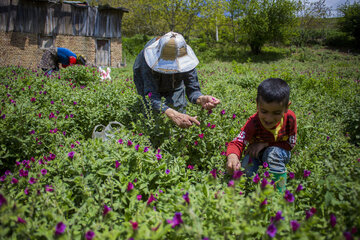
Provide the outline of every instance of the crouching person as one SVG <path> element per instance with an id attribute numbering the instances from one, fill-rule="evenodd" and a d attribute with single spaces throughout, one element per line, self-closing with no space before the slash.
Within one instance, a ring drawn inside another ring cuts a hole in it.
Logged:
<path id="1" fill-rule="evenodd" d="M 45 51 L 40 61 L 40 67 L 46 74 L 50 75 L 54 71 L 59 71 L 59 64 L 61 64 L 63 68 L 65 68 L 71 65 L 78 64 L 82 65 L 86 65 L 86 60 L 82 55 L 78 55 L 78 56 L 70 50 L 66 48 L 61 48 L 53 47 L 46 50 Z"/>
<path id="2" fill-rule="evenodd" d="M 247 176 L 249 177 L 256 173 L 259 167 L 265 162 L 269 165 L 269 172 L 273 174 L 273 179 L 279 192 L 284 192 L 286 188 L 286 184 L 287 174 L 286 165 L 289 161 L 291 156 L 291 151 L 296 144 L 297 130 L 296 116 L 293 111 L 289 110 L 288 107 L 291 103 L 289 100 L 290 90 L 289 86 L 284 80 L 277 78 L 270 78 L 265 80 L 258 86 L 257 97 L 257 112 L 249 118 L 241 130 L 239 134 L 227 147 L 227 168 L 230 173 L 243 167 Z M 240 159 L 243 151 L 245 156 L 240 163 Z"/>

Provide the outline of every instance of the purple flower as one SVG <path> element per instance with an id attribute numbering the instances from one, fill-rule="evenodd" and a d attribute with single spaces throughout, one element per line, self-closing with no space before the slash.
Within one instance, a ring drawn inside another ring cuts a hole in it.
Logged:
<path id="1" fill-rule="evenodd" d="M 45 169 L 41 169 L 41 173 L 43 176 L 47 174 L 47 170 Z"/>
<path id="2" fill-rule="evenodd" d="M 263 162 L 263 167 L 266 168 L 268 167 L 268 163 L 267 162 Z"/>
<path id="3" fill-rule="evenodd" d="M 29 191 L 27 187 L 24 189 L 25 196 L 26 195 L 30 194 L 29 193 Z"/>
<path id="4" fill-rule="evenodd" d="M 58 235 L 63 234 L 66 228 L 66 226 L 63 222 L 59 222 L 56 226 L 55 233 L 55 235 Z"/>
<path id="5" fill-rule="evenodd" d="M 336 216 L 332 213 L 330 215 L 330 225 L 334 228 L 337 222 L 336 220 Z"/>
<path id="6" fill-rule="evenodd" d="M 31 177 L 28 182 L 30 183 L 28 184 L 33 184 L 37 182 L 37 179 L 32 177 Z"/>
<path id="7" fill-rule="evenodd" d="M 189 194 L 187 191 L 186 194 L 183 195 L 183 198 L 187 204 L 190 204 Z"/>
<path id="8" fill-rule="evenodd" d="M 304 178 L 307 178 L 311 173 L 312 172 L 308 170 L 304 170 L 304 175 L 303 173 Z"/>
<path id="9" fill-rule="evenodd" d="M 3 119 L 7 118 L 6 117 L 6 115 L 4 114 L 0 117 Z"/>
<path id="10" fill-rule="evenodd" d="M 284 199 L 288 201 L 289 202 L 294 202 L 294 195 L 288 190 L 285 191 Z"/>
<path id="11" fill-rule="evenodd" d="M 54 101 L 52 99 L 51 104 L 54 104 Z"/>
<path id="12" fill-rule="evenodd" d="M 128 140 L 127 144 L 128 146 L 132 146 L 132 144 L 133 144 L 131 140 Z"/>
<path id="13" fill-rule="evenodd" d="M 115 167 L 116 169 L 120 167 L 121 163 L 117 160 L 115 162 Z"/>
<path id="14" fill-rule="evenodd" d="M 77 102 L 75 101 L 72 103 L 75 105 L 77 105 Z"/>
<path id="15" fill-rule="evenodd" d="M 222 116 L 223 115 L 225 114 L 225 110 L 223 109 L 221 112 Z"/>
<path id="16" fill-rule="evenodd" d="M 12 178 L 11 183 L 13 184 L 17 184 L 18 182 L 19 181 L 15 178 Z"/>
<path id="17" fill-rule="evenodd" d="M 233 114 L 232 119 L 235 119 L 236 118 L 236 114 Z"/>
<path id="18" fill-rule="evenodd" d="M 151 99 L 152 94 L 150 91 L 148 94 L 149 99 L 150 97 Z"/>
<path id="19" fill-rule="evenodd" d="M 45 191 L 48 192 L 53 192 L 54 190 L 52 185 L 46 185 L 45 187 Z"/>
<path id="20" fill-rule="evenodd" d="M 262 207 L 268 204 L 267 199 L 266 197 L 262 202 L 261 201 L 260 207 Z"/>
<path id="21" fill-rule="evenodd" d="M 119 138 L 118 143 L 123 144 L 123 140 L 121 138 L 120 140 Z"/>
<path id="22" fill-rule="evenodd" d="M 165 173 L 168 174 L 170 173 L 170 170 L 168 169 L 166 169 Z"/>
<path id="23" fill-rule="evenodd" d="M 297 230 L 300 226 L 300 224 L 295 220 L 291 220 L 290 223 L 291 227 L 293 231 L 293 232 L 297 231 Z"/>
<path id="24" fill-rule="evenodd" d="M 306 211 L 306 219 L 308 219 L 314 215 L 316 213 L 316 209 L 312 207 L 310 210 Z"/>
<path id="25" fill-rule="evenodd" d="M 7 201 L 5 197 L 0 193 L 0 207 L 3 205 L 7 204 Z"/>
<path id="26" fill-rule="evenodd" d="M 183 221 L 181 217 L 182 216 L 181 212 L 175 212 L 175 214 L 172 220 L 170 219 L 167 220 L 167 224 L 168 223 L 172 225 L 172 229 L 173 228 L 183 223 Z"/>
<path id="27" fill-rule="evenodd" d="M 296 192 L 301 192 L 299 191 L 303 190 L 303 186 L 300 184 L 299 184 L 296 190 Z"/>
<path id="28" fill-rule="evenodd" d="M 128 193 L 130 191 L 134 188 L 134 185 L 130 182 L 129 181 L 127 188 Z"/>
<path id="29" fill-rule="evenodd" d="M 230 180 L 228 184 L 228 187 L 233 187 L 234 185 L 234 180 Z"/>
<path id="30" fill-rule="evenodd" d="M 212 110 L 208 110 L 208 111 L 209 116 L 212 112 Z"/>
<path id="31" fill-rule="evenodd" d="M 193 165 L 188 165 L 187 168 L 191 170 L 195 168 L 194 167 Z"/>
<path id="32" fill-rule="evenodd" d="M 149 148 L 150 147 L 145 147 L 143 151 L 144 151 L 144 153 L 148 152 Z"/>
<path id="33" fill-rule="evenodd" d="M 270 177 L 270 173 L 267 171 L 265 171 L 264 174 L 265 177 L 268 178 Z"/>
<path id="34" fill-rule="evenodd" d="M 326 140 L 327 142 L 330 138 L 328 135 L 326 138 Z"/>
<path id="35" fill-rule="evenodd" d="M 27 222 L 25 220 L 20 217 L 19 218 L 18 216 L 17 223 L 26 224 Z"/>
<path id="36" fill-rule="evenodd" d="M 76 147 L 75 146 L 74 144 L 70 144 L 72 145 L 70 146 L 72 149 Z"/>
<path id="37" fill-rule="evenodd" d="M 87 231 L 85 235 L 86 240 L 91 240 L 95 237 L 95 233 L 94 232 L 90 230 L 91 231 Z"/>
<path id="38" fill-rule="evenodd" d="M 137 199 L 139 202 L 142 198 L 142 195 L 137 195 Z"/>
<path id="39" fill-rule="evenodd" d="M 36 98 L 32 97 L 30 100 L 31 102 L 35 102 L 36 100 Z"/>
<path id="40" fill-rule="evenodd" d="M 270 220 L 272 224 L 273 223 L 280 221 L 282 219 L 283 221 L 284 217 L 282 216 L 282 212 L 280 211 L 279 210 L 273 218 L 272 216 Z"/>
<path id="41" fill-rule="evenodd" d="M 50 155 L 50 159 L 53 160 L 56 158 L 56 155 L 51 153 Z"/>
<path id="42" fill-rule="evenodd" d="M 162 159 L 162 155 L 160 154 L 156 154 L 156 156 L 157 160 L 158 160 Z"/>
<path id="43" fill-rule="evenodd" d="M 103 216 L 106 216 L 112 209 L 106 205 L 104 205 L 103 208 Z"/>
<path id="44" fill-rule="evenodd" d="M 258 174 L 256 174 L 253 179 L 254 184 L 255 183 L 258 183 L 260 180 L 260 178 Z"/>
<path id="45" fill-rule="evenodd" d="M 20 169 L 19 172 L 19 176 L 22 177 L 27 177 L 28 175 L 28 171 L 23 169 Z"/>
<path id="46" fill-rule="evenodd" d="M 269 183 L 266 178 L 263 178 L 261 181 L 261 188 L 264 189 Z"/>
<path id="47" fill-rule="evenodd" d="M 198 135 L 200 139 L 203 139 L 204 135 L 203 133 L 202 133 Z"/>
<path id="48" fill-rule="evenodd" d="M 294 179 L 295 175 L 293 172 L 289 172 L 289 177 L 290 179 Z"/>
<path id="49" fill-rule="evenodd" d="M 133 230 L 137 230 L 138 228 L 138 223 L 137 222 L 129 221 L 131 223 Z"/>
<path id="50" fill-rule="evenodd" d="M 28 133 L 31 135 L 35 134 L 35 130 L 32 130 Z"/>
<path id="51" fill-rule="evenodd" d="M 10 170 L 6 170 L 5 173 L 5 175 L 11 175 L 11 171 Z"/>
<path id="52" fill-rule="evenodd" d="M 71 159 L 73 159 L 75 152 L 72 151 L 68 153 L 68 157 Z"/>
<path id="53" fill-rule="evenodd" d="M 237 180 L 237 179 L 241 178 L 241 177 L 244 173 L 241 171 L 234 171 L 233 178 L 233 179 Z"/>
<path id="54" fill-rule="evenodd" d="M 212 124 L 210 128 L 213 129 L 216 127 L 216 124 Z"/>
<path id="55" fill-rule="evenodd" d="M 216 169 L 211 170 L 210 172 L 215 180 L 217 178 L 217 174 Z"/>
<path id="56" fill-rule="evenodd" d="M 138 143 L 135 147 L 135 150 L 138 151 L 140 146 Z"/>
<path id="57" fill-rule="evenodd" d="M 346 240 L 353 240 L 353 238 L 350 232 L 343 232 L 343 236 L 344 236 Z"/>
<path id="58" fill-rule="evenodd" d="M 266 232 L 271 238 L 275 237 L 277 230 L 276 226 L 274 224 L 270 224 L 268 227 Z"/>
<path id="59" fill-rule="evenodd" d="M 152 193 L 148 199 L 147 204 L 148 205 L 152 204 L 150 203 L 157 200 L 155 198 Z"/>
<path id="60" fill-rule="evenodd" d="M 6 175 L 2 175 L 0 178 L 0 181 L 3 182 L 5 181 L 6 177 Z"/>

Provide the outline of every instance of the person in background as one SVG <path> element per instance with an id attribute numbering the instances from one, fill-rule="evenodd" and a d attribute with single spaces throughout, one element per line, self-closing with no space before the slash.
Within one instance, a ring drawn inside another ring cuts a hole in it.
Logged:
<path id="1" fill-rule="evenodd" d="M 194 117 L 187 115 L 185 109 L 187 105 L 185 94 L 191 103 L 200 105 L 203 108 L 209 110 L 216 107 L 220 102 L 217 98 L 207 95 L 203 95 L 200 90 L 196 68 L 199 62 L 195 54 L 189 45 L 186 44 L 185 40 L 181 34 L 174 32 L 169 32 L 162 36 L 154 38 L 147 43 L 144 48 L 138 55 L 133 66 L 134 80 L 138 94 L 142 96 L 146 104 L 149 105 L 147 98 L 149 99 L 153 110 L 161 111 L 178 126 L 182 128 L 188 128 L 194 124 L 201 125 L 196 116 Z M 164 104 L 160 99 L 165 98 Z"/>
<path id="2" fill-rule="evenodd" d="M 284 192 L 286 187 L 287 172 L 286 165 L 289 161 L 291 156 L 290 152 L 296 144 L 297 134 L 297 126 L 296 117 L 293 111 L 289 110 L 288 107 L 291 103 L 289 100 L 290 90 L 289 86 L 284 80 L 277 78 L 270 78 L 265 80 L 258 86 L 257 95 L 257 112 L 249 118 L 241 130 L 239 134 L 233 141 L 228 144 L 227 151 L 227 168 L 230 173 L 241 169 L 241 167 L 245 168 L 245 174 L 249 177 L 256 173 L 260 165 L 267 163 L 269 168 L 269 172 L 273 174 L 273 179 L 279 192 Z M 244 152 L 245 156 L 240 164 L 240 158 Z"/>
<path id="3" fill-rule="evenodd" d="M 45 73 L 50 75 L 53 71 L 59 71 L 59 64 L 60 64 L 65 68 L 68 66 L 76 64 L 86 65 L 86 59 L 81 55 L 77 55 L 68 49 L 59 47 L 59 48 L 54 47 L 46 50 L 43 55 L 40 62 L 40 67 Z"/>

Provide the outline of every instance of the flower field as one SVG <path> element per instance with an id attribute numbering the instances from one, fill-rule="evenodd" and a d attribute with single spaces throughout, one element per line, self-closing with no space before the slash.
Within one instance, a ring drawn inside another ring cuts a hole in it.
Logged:
<path id="1" fill-rule="evenodd" d="M 111 71 L 112 81 L 101 81 L 97 69 L 80 66 L 69 67 L 51 76 L 45 76 L 40 69 L 27 69 L 13 66 L 0 69 L 0 159 L 1 163 L 0 182 L 0 239 L 271 239 L 360 239 L 360 56 L 323 49 L 284 49 L 266 48 L 263 58 L 245 59 L 243 63 L 214 61 L 210 63 L 201 62 L 197 68 L 202 92 L 221 99 L 221 104 L 210 112 L 190 103 L 186 112 L 193 116 L 197 115 L 201 125 L 185 129 L 176 128 L 165 116 L 148 112 L 148 118 L 143 115 L 143 103 L 137 95 L 132 78 L 132 66 Z M 270 77 L 281 77 L 291 86 L 291 109 L 295 112 L 298 122 L 298 140 L 288 167 L 287 191 L 282 194 L 275 191 L 265 164 L 253 178 L 248 178 L 240 171 L 231 175 L 226 173 L 226 146 L 238 133 L 241 127 L 256 110 L 256 88 L 261 81 Z M 107 125 L 111 120 L 124 124 L 108 142 L 92 138 L 93 128 L 99 124 Z"/>

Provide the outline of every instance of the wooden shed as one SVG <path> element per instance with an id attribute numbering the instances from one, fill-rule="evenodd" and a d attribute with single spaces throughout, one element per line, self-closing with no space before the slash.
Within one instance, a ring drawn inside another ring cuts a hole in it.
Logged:
<path id="1" fill-rule="evenodd" d="M 122 49 L 121 30 L 122 17 L 128 10 L 124 8 L 115 8 L 108 6 L 102 6 L 92 7 L 86 2 L 61 1 L 57 0 L 0 0 L 0 66 L 16 65 L 33 68 L 38 66 L 40 60 L 44 50 L 52 46 L 68 48 L 76 54 L 81 54 L 85 56 L 89 63 L 98 66 L 103 66 L 120 67 L 123 63 Z"/>

